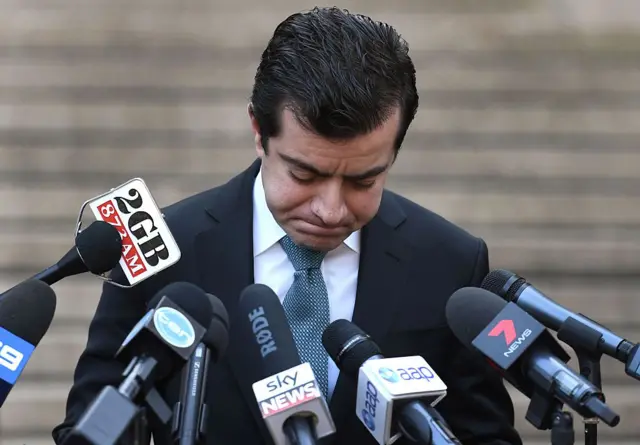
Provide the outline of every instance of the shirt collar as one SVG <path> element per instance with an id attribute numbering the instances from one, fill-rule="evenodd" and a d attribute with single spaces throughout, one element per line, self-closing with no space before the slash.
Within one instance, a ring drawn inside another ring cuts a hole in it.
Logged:
<path id="1" fill-rule="evenodd" d="M 265 195 L 262 179 L 261 169 L 255 180 L 253 190 L 253 234 L 254 258 L 264 252 L 279 241 L 283 237 L 287 235 L 277 223 L 267 205 Z M 343 243 L 353 251 L 359 254 L 360 248 L 360 229 L 350 235 Z"/>

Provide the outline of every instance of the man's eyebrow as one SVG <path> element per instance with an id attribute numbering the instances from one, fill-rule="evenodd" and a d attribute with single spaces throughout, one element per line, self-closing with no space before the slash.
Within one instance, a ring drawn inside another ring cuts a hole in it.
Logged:
<path id="1" fill-rule="evenodd" d="M 333 174 L 321 171 L 312 165 L 284 154 L 279 153 L 279 156 L 286 162 L 321 177 L 331 177 Z M 372 168 L 362 173 L 350 175 L 342 175 L 345 179 L 357 181 L 377 176 L 387 170 L 388 165 L 380 165 Z"/>

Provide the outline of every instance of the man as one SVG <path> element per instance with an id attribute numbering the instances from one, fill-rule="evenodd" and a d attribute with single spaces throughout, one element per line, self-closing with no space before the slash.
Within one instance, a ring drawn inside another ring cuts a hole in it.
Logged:
<path id="1" fill-rule="evenodd" d="M 267 283 L 280 297 L 303 360 L 311 362 L 328 401 L 338 432 L 325 442 L 338 445 L 375 443 L 355 414 L 355 386 L 340 374 L 319 345 L 321 333 L 331 320 L 349 318 L 372 336 L 387 356 L 423 355 L 448 386 L 448 394 L 438 409 L 464 444 L 522 444 L 513 427 L 513 406 L 500 378 L 480 358 L 463 348 L 447 327 L 444 310 L 448 297 L 460 287 L 478 285 L 489 270 L 486 244 L 434 214 L 384 188 L 385 181 L 418 106 L 414 69 L 406 44 L 390 26 L 339 10 L 323 8 L 291 16 L 279 25 L 261 58 L 248 111 L 259 160 L 225 185 L 186 199 L 165 209 L 166 219 L 183 253 L 179 263 L 129 291 L 106 285 L 89 331 L 88 344 L 79 361 L 68 401 L 66 421 L 54 430 L 54 438 L 59 442 L 103 386 L 118 384 L 123 367 L 112 358 L 123 339 L 144 312 L 145 303 L 163 286 L 174 281 L 191 281 L 221 299 L 232 313 L 242 289 L 253 282 Z M 233 340 L 225 357 L 208 375 L 208 403 L 211 409 L 207 439 L 209 444 L 265 444 L 272 443 L 249 390 L 237 377 L 243 370 L 235 358 Z M 179 375 L 159 388 L 170 405 L 178 399 Z M 156 445 L 171 444 L 168 428 L 152 424 Z"/>

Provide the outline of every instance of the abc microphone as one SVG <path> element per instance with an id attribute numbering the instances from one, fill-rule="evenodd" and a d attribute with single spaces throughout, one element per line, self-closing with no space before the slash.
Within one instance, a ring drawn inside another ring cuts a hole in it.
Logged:
<path id="1" fill-rule="evenodd" d="M 31 279 L 36 279 L 51 285 L 67 277 L 83 273 L 90 272 L 97 275 L 105 273 L 117 266 L 122 253 L 122 239 L 116 228 L 104 221 L 95 221 L 77 235 L 74 246 L 55 264 L 35 275 Z"/>
<path id="2" fill-rule="evenodd" d="M 317 444 L 317 439 L 334 434 L 335 427 L 325 400 L 309 363 L 301 363 L 297 349 L 283 308 L 276 294 L 267 286 L 260 284 L 253 284 L 244 289 L 240 297 L 238 308 L 231 323 L 234 332 L 232 338 L 244 347 L 235 348 L 242 351 L 248 381 L 253 382 L 252 388 L 258 404 L 259 409 L 275 445 L 287 445 L 291 444 L 308 445 Z"/>
<path id="3" fill-rule="evenodd" d="M 584 417 L 598 417 L 610 426 L 618 425 L 620 417 L 604 403 L 604 397 L 601 390 L 564 364 L 570 359 L 566 353 L 541 323 L 515 304 L 506 302 L 496 295 L 483 289 L 475 288 L 462 288 L 455 292 L 447 302 L 446 311 L 447 322 L 455 336 L 467 347 L 477 350 L 488 358 L 492 364 L 500 370 L 511 383 L 529 397 L 542 397 L 541 400 L 551 397 L 567 405 Z M 538 419 L 533 419 L 527 412 L 527 419 L 538 427 Z M 535 414 L 537 418 L 546 416 Z M 547 425 L 539 429 L 548 429 Z"/>
<path id="4" fill-rule="evenodd" d="M 509 302 L 513 302 L 523 309 L 544 325 L 553 330 L 558 331 L 558 338 L 574 347 L 577 345 L 591 353 L 602 353 L 614 358 L 626 364 L 626 374 L 640 381 L 640 345 L 634 343 L 617 335 L 596 322 L 583 315 L 572 312 L 547 297 L 521 277 L 512 272 L 505 270 L 494 270 L 486 276 L 482 283 L 481 287 L 501 297 Z M 588 332 L 584 328 L 596 333 L 596 338 Z M 567 330 L 567 322 L 571 323 L 571 329 Z"/>
<path id="5" fill-rule="evenodd" d="M 205 398 L 206 392 L 206 381 L 210 362 L 216 363 L 224 355 L 228 342 L 229 319 L 225 306 L 218 298 L 210 294 L 206 294 L 213 309 L 213 317 L 205 335 L 191 356 L 183 371 L 180 399 L 174 407 L 172 430 L 174 441 L 177 445 L 205 444 L 206 422 L 208 412 Z M 206 345 L 216 344 L 219 348 L 211 350 Z"/>
<path id="6" fill-rule="evenodd" d="M 166 424 L 171 418 L 172 412 L 154 387 L 155 383 L 181 370 L 201 340 L 212 351 L 226 348 L 226 335 L 221 338 L 207 335 L 203 326 L 210 326 L 214 315 L 209 299 L 201 289 L 189 283 L 179 282 L 168 285 L 153 298 L 149 305 L 150 310 L 142 317 L 125 339 L 115 357 L 128 364 L 123 380 L 117 389 L 111 386 L 105 387 L 88 408 L 63 443 L 67 445 L 109 445 L 116 444 L 141 411 L 139 405 L 145 402 L 162 423 Z"/>
<path id="7" fill-rule="evenodd" d="M 54 316 L 56 305 L 56 296 L 53 290 L 46 284 L 37 280 L 26 280 L 5 293 L 0 301 L 0 406 L 3 405 L 9 393 L 15 384 L 35 349 L 47 331 Z"/>
<path id="8" fill-rule="evenodd" d="M 356 325 L 346 320 L 341 319 L 333 322 L 323 332 L 323 345 L 340 370 L 357 381 L 356 414 L 379 444 L 383 445 L 392 444 L 403 435 L 415 443 L 426 445 L 440 445 L 461 444 L 455 437 L 444 420 L 434 407 L 446 394 L 447 387 L 429 366 L 423 358 L 419 356 L 392 358 L 384 358 L 377 344 Z"/>

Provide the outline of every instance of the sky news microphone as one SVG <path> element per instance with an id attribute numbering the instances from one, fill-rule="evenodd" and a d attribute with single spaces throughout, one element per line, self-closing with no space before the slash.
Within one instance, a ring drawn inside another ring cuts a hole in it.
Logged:
<path id="1" fill-rule="evenodd" d="M 460 444 L 453 434 L 444 420 L 435 410 L 434 406 L 445 396 L 447 387 L 421 356 L 390 358 L 384 358 L 377 344 L 354 323 L 341 319 L 331 323 L 323 333 L 323 345 L 340 370 L 357 382 L 356 414 L 379 444 L 384 445 L 393 443 L 403 435 L 413 442 L 425 445 L 443 445 Z"/>
<path id="2" fill-rule="evenodd" d="M 299 355 L 283 308 L 276 294 L 267 286 L 260 284 L 253 284 L 244 289 L 240 297 L 238 309 L 235 313 L 231 323 L 234 330 L 235 340 L 245 347 L 241 348 L 246 369 L 245 378 L 250 382 L 256 382 L 252 386 L 260 412 L 270 433 L 275 445 L 287 445 L 292 444 L 307 445 L 316 444 L 318 439 L 331 435 L 335 432 L 335 426 L 327 405 L 309 363 L 301 363 Z"/>
<path id="3" fill-rule="evenodd" d="M 515 303 L 547 327 L 558 332 L 558 338 L 574 347 L 578 346 L 592 353 L 600 353 L 605 354 L 625 363 L 627 375 L 640 380 L 640 346 L 621 337 L 594 321 L 581 314 L 575 313 L 558 304 L 531 285 L 523 278 L 507 270 L 494 270 L 486 276 L 482 283 L 481 287 L 501 297 L 507 301 Z M 567 321 L 580 324 L 569 332 L 562 332 L 564 326 Z M 583 332 L 583 326 L 597 333 L 595 337 L 588 332 Z"/>
<path id="4" fill-rule="evenodd" d="M 56 304 L 56 296 L 53 290 L 46 284 L 38 280 L 26 280 L 5 293 L 0 301 L 0 406 L 3 405 L 9 393 L 15 384 L 35 349 L 49 328 L 55 312 Z"/>
<path id="5" fill-rule="evenodd" d="M 55 264 L 33 276 L 32 279 L 36 279 L 51 285 L 67 277 L 87 272 L 98 275 L 108 272 L 117 266 L 122 254 L 122 242 L 119 232 L 111 225 L 102 221 L 95 221 L 76 236 L 74 246 Z"/>
<path id="6" fill-rule="evenodd" d="M 584 417 L 597 417 L 610 426 L 616 426 L 621 418 L 603 401 L 604 397 L 601 390 L 564 364 L 569 360 L 568 356 L 543 325 L 515 304 L 506 302 L 495 294 L 481 288 L 461 288 L 450 297 L 446 307 L 446 317 L 451 330 L 461 343 L 472 349 L 477 350 L 490 359 L 491 363 L 519 383 L 514 385 L 529 397 L 535 394 L 544 393 L 567 405 Z"/>
<path id="7" fill-rule="evenodd" d="M 225 352 L 228 342 L 229 320 L 227 311 L 223 303 L 216 297 L 210 294 L 206 294 L 213 309 L 213 317 L 202 341 L 198 345 L 183 370 L 180 398 L 174 407 L 172 430 L 175 445 L 187 445 L 202 444 L 206 442 L 206 423 L 208 412 L 205 398 L 206 394 L 206 382 L 209 364 L 218 362 Z M 216 345 L 218 349 L 209 349 L 208 345 Z"/>
<path id="8" fill-rule="evenodd" d="M 226 340 L 206 335 L 204 326 L 209 326 L 214 318 L 213 309 L 207 295 L 198 287 L 190 283 L 178 282 L 165 287 L 148 303 L 149 310 L 132 329 L 115 356 L 128 365 L 124 373 L 124 379 L 117 389 L 111 386 L 105 387 L 88 408 L 63 443 L 67 445 L 94 444 L 107 445 L 116 444 L 139 414 L 140 407 L 144 402 L 162 423 L 168 423 L 173 414 L 155 388 L 155 383 L 181 370 L 201 341 L 211 350 L 224 349 Z"/>

